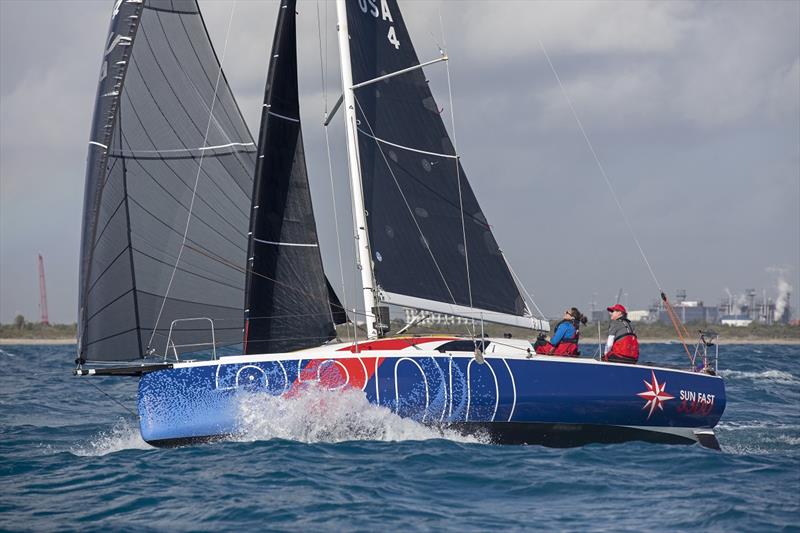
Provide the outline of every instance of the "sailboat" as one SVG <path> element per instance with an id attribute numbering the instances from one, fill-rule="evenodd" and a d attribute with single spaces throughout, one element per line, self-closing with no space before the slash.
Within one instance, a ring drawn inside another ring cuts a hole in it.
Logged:
<path id="1" fill-rule="evenodd" d="M 420 64 L 396 0 L 336 0 L 342 93 L 327 120 L 338 113 L 344 118 L 363 313 L 350 313 L 350 323 L 364 322 L 366 333 L 361 339 L 338 340 L 336 327 L 349 317 L 324 273 L 308 180 L 298 94 L 296 0 L 281 0 L 270 58 L 258 139 L 250 136 L 210 39 L 196 0 L 116 0 L 104 52 L 88 155 L 81 262 L 77 375 L 113 375 L 138 377 L 138 409 L 142 438 L 152 445 L 167 446 L 218 439 L 242 430 L 236 403 L 252 393 L 292 397 L 311 384 L 325 390 L 360 390 L 369 402 L 425 424 L 487 435 L 492 442 L 565 446 L 638 440 L 718 446 L 713 430 L 725 408 L 724 380 L 700 369 L 600 362 L 594 359 L 536 355 L 527 338 L 487 338 L 474 329 L 467 335 L 390 336 L 388 305 L 465 317 L 475 324 L 490 323 L 527 328 L 532 336 L 549 328 L 546 320 L 534 317 L 479 205 L 422 69 L 447 57 Z"/>

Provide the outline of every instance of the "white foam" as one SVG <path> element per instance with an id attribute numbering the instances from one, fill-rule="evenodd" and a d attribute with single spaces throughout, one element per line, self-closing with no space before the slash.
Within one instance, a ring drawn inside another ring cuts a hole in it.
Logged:
<path id="1" fill-rule="evenodd" d="M 154 449 L 141 438 L 140 430 L 137 422 L 125 419 L 120 419 L 110 430 L 102 431 L 93 437 L 86 443 L 79 444 L 70 449 L 70 452 L 78 456 L 101 456 L 121 451 L 135 449 L 139 450 Z"/>
<path id="2" fill-rule="evenodd" d="M 355 389 L 330 391 L 310 384 L 300 394 L 290 398 L 265 394 L 251 394 L 243 395 L 238 405 L 240 430 L 237 440 L 251 441 L 256 440 L 284 439 L 308 443 L 332 443 L 357 440 L 392 441 L 443 439 L 461 442 L 479 443 L 489 441 L 478 437 L 468 437 L 452 430 L 434 428 L 407 418 L 403 418 L 386 408 L 369 403 L 362 391 Z"/>
<path id="3" fill-rule="evenodd" d="M 10 357 L 16 357 L 16 355 L 12 353 L 6 351 L 2 349 L 0 349 L 0 355 Z"/>
<path id="4" fill-rule="evenodd" d="M 730 370 L 723 370 L 719 372 L 721 376 L 728 379 L 750 379 L 756 381 L 769 381 L 781 384 L 794 384 L 800 382 L 794 375 L 788 372 L 776 370 L 769 370 L 758 372 L 753 372 Z"/>
<path id="5" fill-rule="evenodd" d="M 774 429 L 793 430 L 800 431 L 800 426 L 793 424 L 778 424 L 756 420 L 754 421 L 744 421 L 740 422 L 730 421 L 721 422 L 715 427 L 730 431 L 760 429 Z"/>

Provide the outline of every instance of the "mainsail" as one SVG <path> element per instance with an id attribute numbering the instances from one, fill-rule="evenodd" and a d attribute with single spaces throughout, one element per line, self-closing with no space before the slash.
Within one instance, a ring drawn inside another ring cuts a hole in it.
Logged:
<path id="1" fill-rule="evenodd" d="M 213 335 L 207 318 L 213 321 L 216 345 L 241 343 L 249 215 L 256 147 L 227 84 L 195 0 L 116 0 L 104 54 L 88 155 L 80 274 L 79 353 L 84 361 L 130 360 L 175 348 L 178 352 L 209 348 Z M 204 319 L 175 323 L 169 348 L 166 339 L 175 319 Z"/>
<path id="2" fill-rule="evenodd" d="M 343 310 L 324 275 L 308 181 L 299 111 L 296 36 L 296 0 L 285 0 L 280 7 L 268 73 L 262 114 L 252 205 L 246 297 L 245 353 L 269 353 L 289 351 L 319 345 L 335 336 L 332 305 L 337 316 Z"/>
<path id="3" fill-rule="evenodd" d="M 532 319 L 487 221 L 469 184 L 421 68 L 355 89 L 359 134 L 358 145 L 374 272 L 383 300 L 390 303 L 516 325 L 539 328 L 546 325 Z M 352 0 L 346 5 L 354 86 L 420 64 L 395 0 Z"/>

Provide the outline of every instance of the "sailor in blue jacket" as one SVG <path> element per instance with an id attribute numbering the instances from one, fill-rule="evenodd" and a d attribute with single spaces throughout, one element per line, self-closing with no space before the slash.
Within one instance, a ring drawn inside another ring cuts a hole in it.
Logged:
<path id="1" fill-rule="evenodd" d="M 535 348 L 536 353 L 549 355 L 572 356 L 579 356 L 578 344 L 580 332 L 579 330 L 580 324 L 586 324 L 587 318 L 576 308 L 574 307 L 564 312 L 564 318 L 557 324 L 553 335 L 550 342 L 542 341 L 536 343 Z"/>

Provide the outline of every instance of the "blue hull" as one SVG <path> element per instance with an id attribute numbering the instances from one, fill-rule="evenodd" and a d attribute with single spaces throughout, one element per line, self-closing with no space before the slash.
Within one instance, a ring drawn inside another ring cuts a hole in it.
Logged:
<path id="1" fill-rule="evenodd" d="M 671 369 L 544 357 L 524 358 L 487 357 L 483 365 L 470 356 L 394 352 L 390 354 L 371 354 L 371 358 L 291 359 L 236 362 L 217 361 L 177 367 L 144 374 L 140 380 L 138 404 L 142 437 L 153 445 L 170 445 L 207 440 L 238 433 L 242 429 L 237 407 L 243 396 L 255 393 L 278 395 L 301 394 L 306 383 L 315 382 L 326 389 L 361 388 L 369 402 L 425 424 L 451 426 L 467 433 L 482 432 L 498 443 L 538 443 L 556 446 L 568 446 L 594 442 L 618 442 L 629 440 L 694 443 L 717 424 L 725 408 L 725 385 L 720 377 Z"/>

